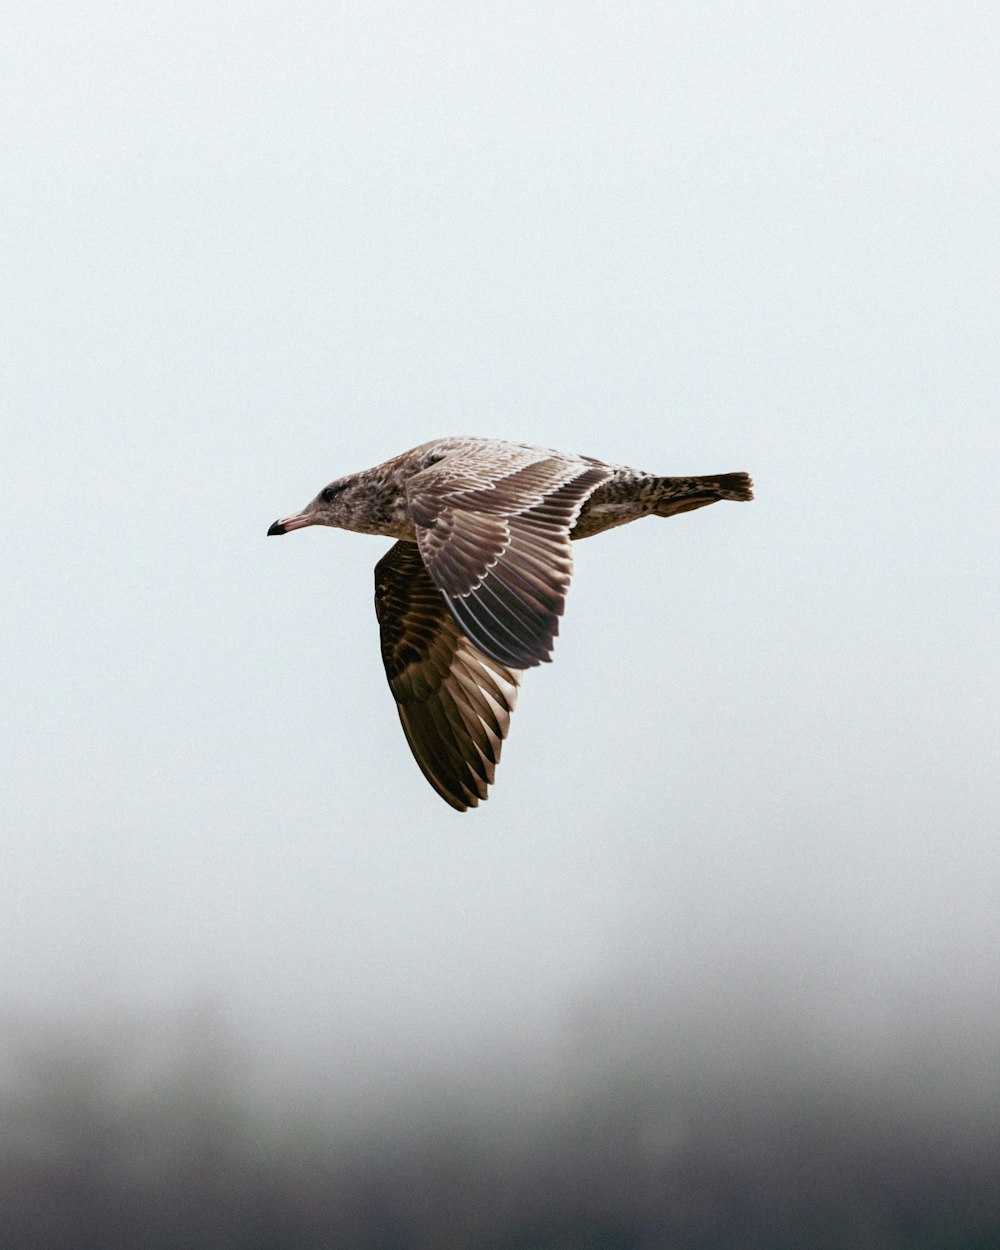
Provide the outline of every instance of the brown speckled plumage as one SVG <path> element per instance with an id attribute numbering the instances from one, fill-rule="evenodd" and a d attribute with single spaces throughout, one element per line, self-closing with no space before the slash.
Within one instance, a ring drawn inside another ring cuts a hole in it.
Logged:
<path id="1" fill-rule="evenodd" d="M 376 606 L 386 673 L 411 750 L 429 782 L 450 805 L 462 811 L 487 797 L 516 699 L 521 670 L 550 659 L 572 571 L 571 542 L 648 515 L 669 516 L 726 499 L 751 500 L 752 484 L 744 472 L 705 477 L 660 477 L 585 457 L 500 440 L 460 437 L 429 441 L 376 467 L 332 481 L 301 513 L 273 523 L 269 535 L 318 523 L 398 540 L 376 567 Z"/>

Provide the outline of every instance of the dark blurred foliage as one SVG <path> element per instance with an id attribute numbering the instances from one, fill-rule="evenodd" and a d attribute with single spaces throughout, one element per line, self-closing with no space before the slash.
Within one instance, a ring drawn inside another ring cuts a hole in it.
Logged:
<path id="1" fill-rule="evenodd" d="M 0 1115 L 0 1245 L 11 1250 L 440 1250 L 464 1247 L 519 1250 L 994 1250 L 1000 1245 L 1000 1126 L 995 1083 L 938 1079 L 916 1070 L 855 1073 L 781 1057 L 744 1064 L 690 1054 L 685 1062 L 659 1060 L 649 1037 L 641 1054 L 604 1054 L 597 1065 L 577 1056 L 535 1084 L 513 1071 L 507 1094 L 476 1100 L 476 1077 L 465 1070 L 450 1088 L 446 1076 L 393 1098 L 392 1112 L 334 1111 L 339 1073 L 312 1103 L 283 1098 L 252 1079 L 222 1031 L 204 1020 L 157 1029 L 121 1023 L 96 1036 L 36 1026 L 9 1031 Z"/>

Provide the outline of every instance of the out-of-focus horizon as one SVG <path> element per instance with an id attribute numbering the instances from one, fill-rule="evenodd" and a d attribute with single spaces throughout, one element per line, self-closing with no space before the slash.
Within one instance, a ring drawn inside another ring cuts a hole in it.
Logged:
<path id="1" fill-rule="evenodd" d="M 3 507 L 4 852 L 0 1016 L 12 1056 L 53 1035 L 73 1049 L 208 1003 L 262 1095 L 355 1108 L 451 1086 L 464 1107 L 572 1079 L 599 1096 L 602 1046 L 619 1067 L 684 1072 L 711 1089 L 717 1056 L 747 1097 L 766 1056 L 769 1090 L 833 1065 L 845 1085 L 907 1070 L 934 1096 L 996 1111 L 1000 959 L 997 652 L 998 272 L 998 16 L 991 6 L 549 5 L 67 6 L 14 4 L 0 54 L 6 116 L 2 318 L 9 461 Z M 629 526 L 582 544 L 553 665 L 528 674 L 489 803 L 462 816 L 447 809 L 423 781 L 402 738 L 379 658 L 371 570 L 389 543 L 326 530 L 265 542 L 267 524 L 302 505 L 326 482 L 436 436 L 467 433 L 531 441 L 667 474 L 750 471 L 757 501 Z"/>

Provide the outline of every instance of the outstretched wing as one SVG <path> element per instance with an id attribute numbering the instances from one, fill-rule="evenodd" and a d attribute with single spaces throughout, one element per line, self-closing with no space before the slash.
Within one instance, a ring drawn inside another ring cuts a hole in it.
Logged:
<path id="1" fill-rule="evenodd" d="M 375 606 L 380 628 L 382 658 L 406 737 L 416 760 L 430 784 L 453 807 L 462 812 L 488 797 L 487 788 L 492 783 L 517 697 L 520 675 L 480 652 L 460 630 L 425 567 L 416 544 L 400 540 L 375 566 Z"/>
<path id="2" fill-rule="evenodd" d="M 482 653 L 508 668 L 524 669 L 549 660 L 572 571 L 570 532 L 590 492 L 609 477 L 612 470 L 600 464 L 507 444 L 500 459 L 475 448 L 457 452 L 408 480 L 407 500 L 424 564 L 462 630 Z"/>

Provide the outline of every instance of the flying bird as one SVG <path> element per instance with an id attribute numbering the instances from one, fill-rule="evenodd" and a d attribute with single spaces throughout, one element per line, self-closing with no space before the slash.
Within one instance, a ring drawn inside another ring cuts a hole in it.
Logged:
<path id="1" fill-rule="evenodd" d="M 516 701 L 522 672 L 550 659 L 572 572 L 571 542 L 649 515 L 667 517 L 724 500 L 752 500 L 752 482 L 745 472 L 695 477 L 662 477 L 587 457 L 501 440 L 457 436 L 428 442 L 370 469 L 333 480 L 301 512 L 273 523 L 266 533 L 273 536 L 316 524 L 397 539 L 375 568 L 375 602 L 385 671 L 412 754 L 433 788 L 452 807 L 463 812 L 488 797 Z"/>

